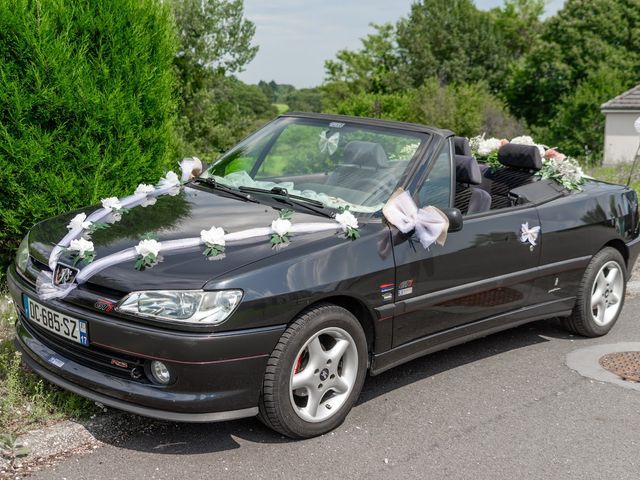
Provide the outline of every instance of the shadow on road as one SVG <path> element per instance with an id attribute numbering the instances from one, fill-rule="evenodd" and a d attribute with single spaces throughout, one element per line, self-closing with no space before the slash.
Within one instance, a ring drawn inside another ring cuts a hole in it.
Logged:
<path id="1" fill-rule="evenodd" d="M 220 423 L 200 424 L 176 423 L 150 419 L 128 414 L 119 414 L 112 427 L 86 425 L 87 429 L 100 441 L 121 448 L 165 455 L 202 454 L 237 449 L 245 442 L 272 444 L 292 442 L 291 440 L 271 431 L 254 418 Z M 507 352 L 550 341 L 545 337 L 580 340 L 564 332 L 557 321 L 550 320 L 533 323 L 499 333 L 417 359 L 376 376 L 367 378 L 357 406 L 394 390 L 456 368 Z"/>

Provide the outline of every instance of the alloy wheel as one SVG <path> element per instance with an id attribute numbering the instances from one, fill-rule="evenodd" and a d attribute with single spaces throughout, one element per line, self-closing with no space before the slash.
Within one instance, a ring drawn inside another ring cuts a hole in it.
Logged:
<path id="1" fill-rule="evenodd" d="M 600 269 L 596 277 L 592 288 L 591 299 L 591 312 L 593 319 L 598 326 L 605 326 L 615 319 L 620 308 L 624 287 L 624 282 L 623 273 L 618 263 L 614 261 L 607 261 Z"/>
<path id="2" fill-rule="evenodd" d="M 315 333 L 303 346 L 299 351 L 291 371 L 290 382 L 290 397 L 293 408 L 297 415 L 305 421 L 315 423 L 324 421 L 336 414 L 348 399 L 356 381 L 358 373 L 358 354 L 356 344 L 351 336 L 345 330 L 335 327 L 330 327 Z"/>

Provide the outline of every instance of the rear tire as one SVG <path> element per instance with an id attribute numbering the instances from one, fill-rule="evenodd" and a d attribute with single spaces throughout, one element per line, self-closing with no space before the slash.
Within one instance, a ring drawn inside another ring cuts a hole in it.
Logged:
<path id="1" fill-rule="evenodd" d="M 610 247 L 605 247 L 594 256 L 586 269 L 580 284 L 575 306 L 571 315 L 563 319 L 563 325 L 571 332 L 588 337 L 595 337 L 602 336 L 608 333 L 616 322 L 622 310 L 626 289 L 626 268 L 624 259 L 618 250 Z"/>
<path id="2" fill-rule="evenodd" d="M 341 424 L 359 396 L 366 376 L 368 355 L 366 337 L 358 321 L 349 311 L 332 304 L 321 304 L 302 313 L 283 333 L 268 361 L 259 405 L 261 421 L 274 430 L 291 438 L 309 438 L 329 432 Z"/>

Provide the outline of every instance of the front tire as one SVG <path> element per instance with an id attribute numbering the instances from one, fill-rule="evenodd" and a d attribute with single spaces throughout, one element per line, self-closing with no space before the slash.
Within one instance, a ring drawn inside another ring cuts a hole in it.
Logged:
<path id="1" fill-rule="evenodd" d="M 357 319 L 348 311 L 335 305 L 324 304 L 312 308 L 299 316 L 286 330 L 269 358 L 265 374 L 260 402 L 260 418 L 267 426 L 291 438 L 308 438 L 329 432 L 341 424 L 359 396 L 366 376 L 368 355 L 366 337 Z"/>
<path id="2" fill-rule="evenodd" d="M 595 255 L 587 267 L 580 285 L 578 294 L 572 314 L 563 320 L 565 327 L 569 330 L 577 334 L 588 337 L 595 337 L 602 336 L 608 333 L 616 322 L 622 310 L 626 291 L 626 268 L 624 260 L 619 251 L 607 246 Z"/>

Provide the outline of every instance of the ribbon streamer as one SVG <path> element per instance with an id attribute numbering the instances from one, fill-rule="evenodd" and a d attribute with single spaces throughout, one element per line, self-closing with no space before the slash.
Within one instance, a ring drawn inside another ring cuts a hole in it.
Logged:
<path id="1" fill-rule="evenodd" d="M 408 192 L 400 188 L 391 197 L 383 208 L 383 213 L 386 219 L 403 233 L 407 234 L 414 230 L 420 242 L 425 249 L 429 248 L 433 243 L 444 244 L 446 240 L 449 223 L 448 219 L 444 213 L 435 207 L 430 206 L 419 209 Z"/>
<path id="2" fill-rule="evenodd" d="M 168 181 L 163 178 L 153 192 L 145 193 L 135 194 L 122 198 L 120 202 L 123 208 L 132 208 L 136 206 L 141 205 L 150 199 L 164 195 L 172 195 L 178 192 L 179 185 Z M 49 257 L 48 265 L 52 271 L 54 271 L 59 258 L 64 248 L 68 247 L 71 241 L 80 237 L 84 230 L 80 227 L 76 227 L 69 231 L 53 249 Z M 86 220 L 96 223 L 106 218 L 113 213 L 111 209 L 100 208 L 88 216 Z"/>
<path id="3" fill-rule="evenodd" d="M 97 259 L 83 268 L 77 275 L 74 283 L 63 287 L 55 286 L 52 281 L 52 273 L 42 271 L 37 280 L 37 293 L 44 300 L 66 297 L 77 285 L 85 283 L 90 277 L 112 266 L 129 261 L 134 261 L 138 255 L 134 247 Z M 318 222 L 316 223 L 302 223 L 292 225 L 290 233 L 299 234 L 314 233 L 341 229 L 341 224 L 337 222 L 330 223 L 326 222 Z M 269 227 L 260 227 L 224 234 L 225 242 L 235 242 L 258 237 L 269 236 L 275 232 Z M 161 242 L 160 252 L 165 253 L 198 247 L 204 243 L 200 237 L 188 238 Z"/>

